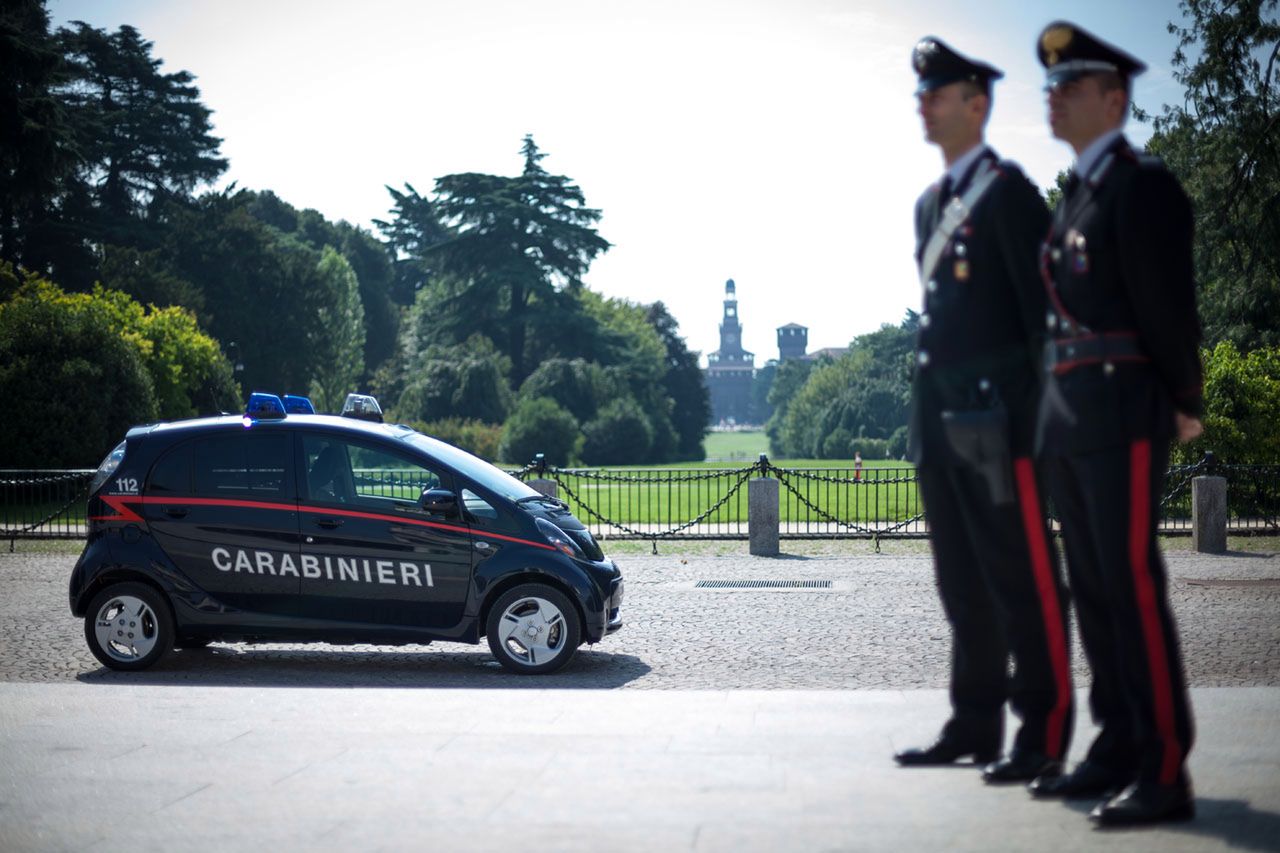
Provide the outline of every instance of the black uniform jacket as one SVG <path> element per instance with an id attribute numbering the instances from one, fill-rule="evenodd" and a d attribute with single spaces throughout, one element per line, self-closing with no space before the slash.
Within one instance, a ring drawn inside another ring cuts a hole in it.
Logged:
<path id="1" fill-rule="evenodd" d="M 1032 448 L 1046 324 L 1047 301 L 1038 270 L 1039 249 L 1049 225 L 1049 213 L 1041 196 L 1015 163 L 999 161 L 989 148 L 957 185 L 952 195 L 963 195 L 984 158 L 998 169 L 998 176 L 948 242 L 926 288 L 917 341 L 917 361 L 913 385 L 909 457 L 917 464 L 960 464 L 942 435 L 941 412 L 984 408 L 996 397 L 1008 411 L 1013 455 L 1027 455 Z M 933 185 L 917 201 L 915 215 L 917 264 L 939 220 L 941 200 L 938 185 Z"/>
<path id="2" fill-rule="evenodd" d="M 1057 326 L 1053 334 L 1059 342 L 1099 333 L 1136 335 L 1140 355 L 1087 364 L 1057 373 L 1056 380 L 1075 426 L 1047 412 L 1050 439 L 1062 450 L 1085 452 L 1142 438 L 1168 439 L 1173 433 L 1175 409 L 1197 417 L 1203 412 L 1202 371 L 1199 356 L 1201 333 L 1196 307 L 1192 261 L 1193 218 L 1190 203 L 1176 179 L 1158 159 L 1137 154 L 1121 136 L 1087 176 L 1065 195 L 1055 211 L 1043 261 Z"/>

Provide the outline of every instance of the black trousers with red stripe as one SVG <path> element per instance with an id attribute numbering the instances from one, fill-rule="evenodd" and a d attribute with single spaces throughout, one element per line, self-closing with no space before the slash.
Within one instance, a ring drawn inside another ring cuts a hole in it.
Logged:
<path id="1" fill-rule="evenodd" d="M 1017 501 L 1004 505 L 993 505 L 986 483 L 969 468 L 924 464 L 917 473 L 930 531 L 939 594 L 953 633 L 951 684 L 952 717 L 944 732 L 968 742 L 978 741 L 998 747 L 1002 740 L 1004 704 L 1007 700 L 1022 721 L 1013 748 L 1063 758 L 1070 739 L 1074 713 L 1068 658 L 1066 595 L 1057 567 L 1053 544 L 1045 525 L 1036 473 L 1029 458 L 1015 459 Z M 1012 653 L 1015 669 L 1010 677 L 1007 663 Z"/>
<path id="2" fill-rule="evenodd" d="M 1046 460 L 1049 490 L 1061 520 L 1072 594 L 1086 654 L 1093 674 L 1090 696 L 1091 713 L 1102 729 L 1088 751 L 1089 760 L 1142 779 L 1168 784 L 1176 781 L 1192 744 L 1193 728 L 1176 628 L 1168 605 L 1166 574 L 1155 536 L 1161 492 L 1169 455 L 1169 442 L 1141 439 L 1130 444 L 1084 454 L 1053 455 Z"/>

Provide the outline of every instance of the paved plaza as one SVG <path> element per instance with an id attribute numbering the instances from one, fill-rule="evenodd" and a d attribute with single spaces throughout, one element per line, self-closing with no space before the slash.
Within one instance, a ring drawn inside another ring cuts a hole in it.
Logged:
<path id="1" fill-rule="evenodd" d="M 1095 831 L 1083 815 L 1092 804 L 1035 803 L 1019 788 L 988 788 L 973 768 L 898 769 L 889 757 L 895 749 L 930 739 L 945 716 L 949 640 L 925 554 L 847 555 L 837 545 L 810 557 L 691 556 L 671 542 L 660 555 L 620 555 L 628 586 L 623 630 L 580 655 L 560 674 L 537 678 L 508 675 L 481 646 L 438 645 L 390 648 L 283 645 L 218 645 L 174 654 L 156 669 L 136 674 L 113 673 L 98 666 L 66 604 L 66 585 L 74 555 L 0 553 L 0 850 L 330 850 L 984 850 L 1280 850 L 1280 556 L 1169 552 L 1170 593 L 1181 629 L 1199 736 L 1190 762 L 1200 818 L 1190 824 L 1140 831 Z M 829 590 L 703 589 L 699 580 L 830 580 Z M 1092 735 L 1082 692 L 1076 754 Z M 1076 643 L 1076 686 L 1087 686 L 1087 671 Z"/>

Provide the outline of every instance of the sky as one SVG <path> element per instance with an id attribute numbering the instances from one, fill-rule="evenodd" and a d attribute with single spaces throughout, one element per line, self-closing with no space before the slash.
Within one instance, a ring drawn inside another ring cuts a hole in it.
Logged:
<path id="1" fill-rule="evenodd" d="M 1080 0 L 1064 5 L 1033 0 L 990 0 L 976 4 L 911 0 L 366 0 L 54 0 L 48 4 L 54 27 L 79 19 L 99 28 L 137 27 L 167 71 L 193 72 L 231 167 L 217 185 L 274 191 L 290 204 L 370 228 L 392 205 L 385 187 L 409 183 L 426 195 L 440 176 L 460 172 L 517 174 L 522 137 L 530 132 L 546 156 L 544 168 L 572 178 L 602 215 L 598 230 L 614 247 L 595 261 L 585 281 L 605 296 L 667 304 L 691 350 L 716 351 L 726 279 L 735 279 L 745 347 L 756 353 L 757 367 L 777 356 L 775 328 L 793 322 L 809 327 L 809 348 L 840 347 L 919 306 L 912 220 L 913 201 L 943 171 L 940 153 L 924 141 L 913 92 L 912 46 L 927 33 L 1007 73 L 995 86 L 987 140 L 1043 188 L 1073 160 L 1070 148 L 1048 136 L 1036 39 L 1044 24 L 1063 16 L 1143 59 L 1150 69 L 1135 82 L 1134 103 L 1155 114 L 1183 97 L 1169 66 L 1176 43 L 1166 24 L 1182 19 L 1175 0 Z M 1129 136 L 1140 145 L 1150 136 L 1150 125 L 1129 122 Z"/>

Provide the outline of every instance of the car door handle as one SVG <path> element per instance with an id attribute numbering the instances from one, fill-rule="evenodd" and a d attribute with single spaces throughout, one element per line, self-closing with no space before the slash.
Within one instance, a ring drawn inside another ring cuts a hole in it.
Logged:
<path id="1" fill-rule="evenodd" d="M 321 519 L 316 519 L 316 525 L 322 528 L 331 530 L 339 527 L 343 524 L 343 520 L 338 518 L 325 518 Z"/>
<path id="2" fill-rule="evenodd" d="M 166 507 L 164 510 L 165 514 L 171 518 L 176 519 L 181 519 L 186 517 L 189 513 L 189 509 L 185 507 Z"/>
<path id="3" fill-rule="evenodd" d="M 475 541 L 474 544 L 474 549 L 481 551 L 488 551 L 491 547 L 490 543 L 483 541 Z"/>

